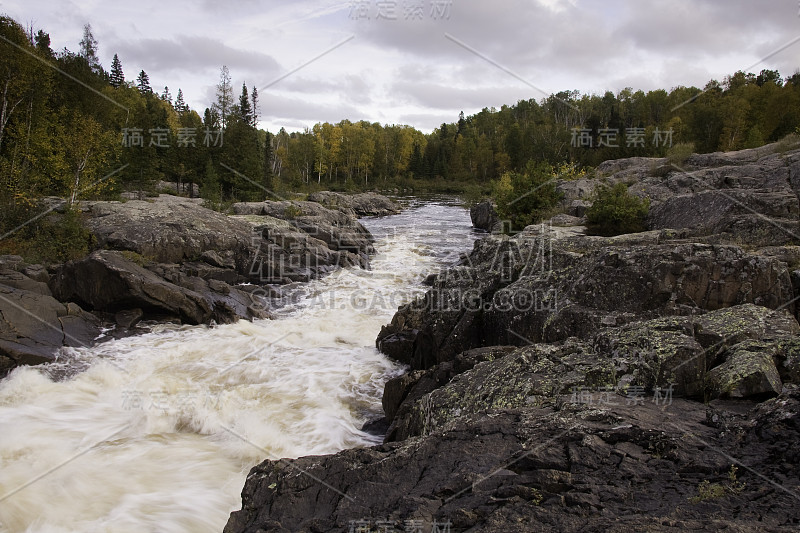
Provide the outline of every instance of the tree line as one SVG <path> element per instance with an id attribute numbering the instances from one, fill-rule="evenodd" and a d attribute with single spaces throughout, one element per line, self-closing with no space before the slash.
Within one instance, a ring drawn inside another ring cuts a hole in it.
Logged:
<path id="1" fill-rule="evenodd" d="M 186 105 L 184 91 L 154 90 L 150 78 L 143 69 L 132 80 L 125 76 L 121 59 L 115 54 L 109 72 L 99 63 L 97 42 L 87 24 L 77 52 L 52 50 L 47 32 L 24 27 L 9 17 L 0 17 L 0 198 L 6 227 L 14 212 L 26 212 L 44 196 L 59 196 L 71 202 L 91 198 L 118 198 L 122 191 L 155 191 L 160 181 L 199 185 L 201 195 L 214 205 L 236 200 L 263 200 L 274 191 L 324 189 L 345 190 L 437 187 L 458 190 L 471 184 L 487 186 L 509 172 L 524 172 L 531 163 L 578 170 L 611 159 L 633 156 L 665 156 L 678 144 L 700 152 L 756 147 L 798 131 L 800 124 L 800 72 L 785 79 L 776 71 L 764 70 L 758 74 L 738 72 L 700 88 L 679 86 L 670 90 L 636 91 L 630 88 L 598 95 L 565 90 L 540 100 L 530 99 L 460 117 L 425 134 L 411 126 L 344 120 L 334 124 L 322 122 L 298 132 L 279 131 L 272 133 L 259 128 L 259 95 L 256 87 L 233 87 L 229 70 L 222 66 L 214 100 L 201 114 Z"/>

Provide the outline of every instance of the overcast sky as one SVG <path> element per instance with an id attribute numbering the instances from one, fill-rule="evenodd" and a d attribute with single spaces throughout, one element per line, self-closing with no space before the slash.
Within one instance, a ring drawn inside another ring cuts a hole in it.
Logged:
<path id="1" fill-rule="evenodd" d="M 0 0 L 0 11 L 24 24 L 50 32 L 53 49 L 78 50 L 84 24 L 91 23 L 102 63 L 108 70 L 114 53 L 119 54 L 128 81 L 144 68 L 158 93 L 167 85 L 174 96 L 181 87 L 189 105 L 200 113 L 212 103 L 221 65 L 229 66 L 237 95 L 243 82 L 260 89 L 261 126 L 275 132 L 281 127 L 296 131 L 320 121 L 365 120 L 387 124 L 409 124 L 427 132 L 444 122 L 454 122 L 462 109 L 468 115 L 480 110 L 569 89 L 598 93 L 630 87 L 646 90 L 684 85 L 704 86 L 710 78 L 720 79 L 736 70 L 774 68 L 786 77 L 800 67 L 800 42 L 785 46 L 800 36 L 799 0 L 452 0 L 283 1 L 263 0 L 130 1 Z"/>

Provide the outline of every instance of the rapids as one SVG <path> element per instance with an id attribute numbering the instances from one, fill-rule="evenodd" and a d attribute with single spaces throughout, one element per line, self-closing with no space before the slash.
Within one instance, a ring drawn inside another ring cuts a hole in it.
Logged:
<path id="1" fill-rule="evenodd" d="M 152 325 L 145 334 L 100 344 L 90 349 L 65 349 L 53 365 L 18 368 L 0 383 L 0 532 L 54 533 L 59 532 L 172 533 L 222 531 L 230 512 L 241 507 L 240 492 L 250 467 L 265 459 L 329 453 L 380 442 L 380 437 L 360 430 L 365 422 L 382 417 L 381 398 L 384 382 L 404 370 L 374 349 L 375 336 L 399 306 L 425 291 L 422 280 L 470 249 L 474 238 L 467 212 L 448 200 L 409 201 L 408 209 L 398 216 L 361 220 L 377 239 L 371 270 L 341 269 L 322 279 L 288 288 L 274 319 L 212 327 Z"/>

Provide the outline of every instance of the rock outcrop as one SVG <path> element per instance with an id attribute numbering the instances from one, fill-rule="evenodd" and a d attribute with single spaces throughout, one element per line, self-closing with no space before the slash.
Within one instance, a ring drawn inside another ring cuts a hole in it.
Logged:
<path id="1" fill-rule="evenodd" d="M 233 513 L 224 531 L 230 533 L 309 531 L 327 532 L 355 530 L 431 530 L 434 524 L 452 531 L 622 531 L 792 531 L 800 521 L 797 499 L 800 458 L 794 444 L 800 436 L 800 393 L 796 389 L 757 406 L 714 402 L 707 408 L 701 403 L 678 399 L 656 404 L 649 398 L 609 396 L 601 402 L 572 402 L 567 396 L 559 406 L 513 408 L 499 407 L 459 418 L 457 423 L 428 435 L 366 449 L 346 450 L 335 455 L 265 462 L 251 470 L 242 493 L 242 509 Z"/>
<path id="2" fill-rule="evenodd" d="M 617 238 L 585 237 L 548 231 L 539 233 L 524 232 L 513 238 L 493 237 L 477 241 L 473 252 L 459 265 L 441 273 L 428 293 L 400 309 L 390 324 L 383 328 L 377 340 L 379 350 L 417 369 L 424 369 L 451 359 L 463 351 L 480 346 L 562 341 L 570 337 L 589 338 L 602 328 L 665 315 L 687 315 L 748 303 L 775 309 L 781 307 L 794 312 L 794 290 L 788 265 L 773 257 L 751 254 L 735 246 L 697 244 L 669 238 L 670 234 L 657 232 Z"/>
<path id="3" fill-rule="evenodd" d="M 74 303 L 61 303 L 50 295 L 47 286 L 26 277 L 14 276 L 15 285 L 8 285 L 0 278 L 0 378 L 15 367 L 21 365 L 32 365 L 54 361 L 57 350 L 64 346 L 79 347 L 92 345 L 101 332 L 100 320 Z"/>
<path id="4" fill-rule="evenodd" d="M 373 192 L 369 192 L 357 194 L 344 194 L 327 191 L 311 193 L 308 197 L 308 201 L 319 203 L 329 209 L 338 210 L 342 210 L 348 213 L 352 211 L 357 217 L 378 216 L 385 216 L 399 213 L 402 209 L 398 203 L 384 196 Z"/>
<path id="5" fill-rule="evenodd" d="M 370 233 L 356 220 L 356 214 L 394 214 L 398 206 L 380 195 L 370 194 L 353 199 L 337 194 L 337 198 L 351 207 L 330 209 L 314 202 L 266 202 L 233 206 L 239 216 L 229 216 L 204 208 L 201 200 L 162 195 L 148 200 L 86 202 L 80 207 L 99 248 L 83 259 L 48 268 L 23 263 L 21 258 L 7 256 L 0 259 L 0 373 L 19 365 L 51 361 L 59 347 L 91 345 L 100 333 L 100 320 L 116 328 L 112 336 L 133 334 L 141 320 L 178 321 L 188 324 L 228 323 L 243 320 L 270 318 L 270 299 L 276 290 L 264 286 L 317 279 L 339 267 L 356 266 L 367 268 L 374 249 Z"/>
<path id="6" fill-rule="evenodd" d="M 514 237 L 495 235 L 484 237 L 458 264 L 436 275 L 427 294 L 400 308 L 375 342 L 385 354 L 410 366 L 410 371 L 386 383 L 383 399 L 386 433 L 384 445 L 320 457 L 265 462 L 252 469 L 242 493 L 242 509 L 232 514 L 225 533 L 276 531 L 410 530 L 503 531 L 681 531 L 685 530 L 792 531 L 800 525 L 800 466 L 796 443 L 800 435 L 800 324 L 797 319 L 800 288 L 797 187 L 800 182 L 800 150 L 781 153 L 773 146 L 740 152 L 691 156 L 680 169 L 665 159 L 638 158 L 604 163 L 597 171 L 610 182 L 626 182 L 633 192 L 652 199 L 651 231 L 609 238 L 585 236 L 576 225 L 598 180 L 577 180 L 559 185 L 572 216 L 556 220 L 562 227 L 530 227 Z"/>
<path id="7" fill-rule="evenodd" d="M 207 250 L 229 255 L 239 272 L 247 273 L 253 253 L 252 231 L 249 225 L 201 206 L 203 200 L 161 195 L 154 199 L 143 201 L 136 200 L 124 202 L 87 202 L 84 207 L 87 216 L 85 224 L 97 239 L 99 248 L 105 249 L 135 252 L 147 261 L 162 263 L 180 263 L 198 258 Z"/>
<path id="8" fill-rule="evenodd" d="M 648 220 L 649 229 L 685 230 L 696 241 L 757 246 L 800 244 L 800 149 L 779 142 L 755 149 L 707 154 L 695 154 L 680 162 L 674 162 L 666 158 L 647 158 L 637 157 L 603 162 L 596 168 L 594 176 L 571 180 L 559 180 L 556 187 L 562 196 L 562 208 L 565 214 L 581 218 L 593 201 L 593 193 L 599 185 L 625 183 L 631 193 L 650 200 L 651 205 Z M 480 204 L 473 215 L 473 225 L 479 229 L 487 229 L 488 205 Z"/>

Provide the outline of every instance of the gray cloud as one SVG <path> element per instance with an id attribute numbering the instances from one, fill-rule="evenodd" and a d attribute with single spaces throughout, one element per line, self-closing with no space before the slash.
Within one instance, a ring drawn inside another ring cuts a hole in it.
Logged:
<path id="1" fill-rule="evenodd" d="M 111 44 L 112 48 L 117 50 L 122 60 L 130 60 L 138 64 L 147 65 L 146 70 L 157 72 L 183 71 L 192 72 L 207 69 L 218 69 L 225 64 L 231 69 L 240 69 L 253 72 L 277 74 L 280 69 L 278 63 L 272 56 L 256 51 L 234 49 L 219 40 L 207 37 L 182 35 L 174 38 L 156 39 L 142 39 L 135 41 L 123 41 Z"/>
<path id="2" fill-rule="evenodd" d="M 686 85 L 704 86 L 706 82 L 748 67 L 800 34 L 797 0 L 654 0 L 646 3 L 627 0 L 508 0 L 496 4 L 482 0 L 453 0 L 446 17 L 431 14 L 432 0 L 425 0 L 421 19 L 406 20 L 406 0 L 396 0 L 396 20 L 377 20 L 378 0 L 369 0 L 370 20 L 353 20 L 350 0 L 236 0 L 225 3 L 210 0 L 165 2 L 142 0 L 134 5 L 46 0 L 3 0 L 3 9 L 21 23 L 32 21 L 52 34 L 54 48 L 77 49 L 83 23 L 92 22 L 106 69 L 114 52 L 119 53 L 129 80 L 143 67 L 157 86 L 182 87 L 189 103 L 200 111 L 213 100 L 220 65 L 229 65 L 237 91 L 242 82 L 260 87 L 264 122 L 299 127 L 320 121 L 359 120 L 409 124 L 427 130 L 454 119 L 460 109 L 468 113 L 568 89 L 599 93 L 628 86 L 645 90 Z M 751 69 L 776 68 L 788 76 L 800 66 L 800 42 Z M 350 35 L 357 38 L 266 90 L 266 85 Z M 447 33 L 512 72 L 513 76 L 445 37 Z"/>
<path id="3" fill-rule="evenodd" d="M 348 104 L 337 102 L 328 103 L 278 94 L 262 96 L 261 105 L 262 120 L 270 122 L 285 122 L 290 121 L 299 122 L 308 125 L 318 122 L 337 122 L 346 117 L 355 122 L 367 117 L 357 107 Z"/>

